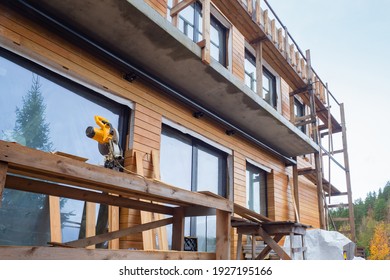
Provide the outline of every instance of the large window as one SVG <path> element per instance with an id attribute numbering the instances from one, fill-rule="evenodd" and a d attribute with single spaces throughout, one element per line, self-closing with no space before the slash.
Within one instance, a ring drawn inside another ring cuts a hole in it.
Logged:
<path id="1" fill-rule="evenodd" d="M 178 28 L 186 35 L 195 42 L 199 42 L 203 39 L 202 30 L 202 6 L 198 1 L 189 6 L 179 13 L 178 18 Z M 218 61 L 223 65 L 226 66 L 226 48 L 227 32 L 227 28 L 222 24 L 212 15 L 211 16 L 210 21 L 211 25 L 210 30 L 210 38 L 211 44 L 210 48 L 211 56 Z M 172 7 L 172 0 L 168 0 L 168 18 Z"/>
<path id="2" fill-rule="evenodd" d="M 246 172 L 246 188 L 247 206 L 249 209 L 261 214 L 267 216 L 267 173 L 263 170 L 251 164 L 247 163 Z"/>
<path id="3" fill-rule="evenodd" d="M 227 155 L 223 152 L 209 145 L 190 136 L 180 132 L 167 126 L 163 126 L 161 141 L 161 179 L 165 182 L 184 189 L 194 191 L 210 191 L 216 194 L 226 197 L 227 193 L 226 188 L 226 167 Z M 187 218 L 185 224 L 185 235 L 198 238 L 198 251 L 215 251 L 216 233 L 216 221 L 215 216 Z"/>
<path id="4" fill-rule="evenodd" d="M 273 107 L 277 109 L 277 97 L 276 82 L 276 78 L 267 68 L 263 67 L 262 95 L 263 99 Z M 244 65 L 245 75 L 245 84 L 251 89 L 255 92 L 257 92 L 256 81 L 256 64 L 254 55 L 246 49 L 245 54 L 245 61 Z"/>
<path id="5" fill-rule="evenodd" d="M 0 140 L 13 141 L 33 148 L 45 151 L 59 151 L 87 158 L 89 163 L 103 165 L 104 160 L 98 150 L 97 143 L 85 136 L 85 128 L 91 125 L 95 126 L 93 115 L 100 115 L 105 117 L 117 128 L 121 135 L 121 145 L 123 146 L 127 132 L 129 111 L 128 107 L 117 103 L 92 91 L 9 52 L 0 48 L 0 107 L 3 117 L 0 123 Z M 6 188 L 3 193 L 2 204 L 0 208 L 0 245 L 46 245 L 50 240 L 48 196 L 19 191 Z M 74 240 L 85 236 L 85 202 L 71 199 L 61 198 L 60 204 L 62 235 L 62 242 Z M 97 217 L 96 230 L 97 234 L 105 232 L 107 225 L 107 205 L 97 205 Z"/>

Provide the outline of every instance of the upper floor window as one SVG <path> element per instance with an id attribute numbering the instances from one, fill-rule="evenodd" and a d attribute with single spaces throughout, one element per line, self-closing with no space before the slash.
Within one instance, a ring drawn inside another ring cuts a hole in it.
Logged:
<path id="1" fill-rule="evenodd" d="M 273 107 L 277 109 L 277 98 L 276 81 L 276 77 L 267 69 L 263 66 L 262 96 L 265 101 Z M 255 57 L 250 51 L 246 50 L 245 53 L 245 61 L 244 65 L 245 77 L 245 84 L 255 92 L 257 92 L 256 79 L 256 62 Z"/>
<path id="2" fill-rule="evenodd" d="M 226 178 L 227 162 L 227 154 L 197 139 L 172 128 L 168 126 L 164 125 L 162 130 L 161 139 L 160 164 L 161 170 L 161 179 L 165 182 L 181 188 L 193 191 L 209 191 L 222 196 L 226 197 L 227 193 L 227 182 Z M 205 217 L 197 217 L 187 218 L 185 222 L 185 235 L 198 238 L 198 251 L 215 251 L 216 233 L 216 221 L 215 216 L 207 216 Z"/>
<path id="3" fill-rule="evenodd" d="M 199 2 L 195 2 L 183 10 L 179 13 L 178 18 L 178 28 L 194 42 L 198 42 L 203 39 L 202 30 L 203 29 L 202 22 L 202 6 Z M 227 32 L 227 28 L 212 15 L 211 14 L 210 23 L 210 41 L 211 45 L 210 48 L 211 56 L 218 61 L 223 65 L 226 66 L 226 58 L 227 54 L 226 51 Z M 168 16 L 170 20 L 170 10 L 172 7 L 172 0 L 168 0 Z"/>
<path id="4" fill-rule="evenodd" d="M 301 117 L 305 116 L 305 105 L 300 101 L 296 98 L 294 98 L 294 113 L 296 117 Z M 303 133 L 306 133 L 306 125 L 302 125 L 297 127 L 300 129 Z"/>
<path id="5" fill-rule="evenodd" d="M 246 187 L 247 207 L 251 210 L 262 215 L 267 216 L 267 172 L 247 162 L 246 173 Z"/>
<path id="6" fill-rule="evenodd" d="M 26 146 L 48 152 L 59 151 L 87 158 L 89 163 L 102 165 L 104 161 L 103 157 L 99 152 L 96 142 L 89 139 L 84 135 L 87 126 L 94 125 L 94 115 L 100 115 L 106 117 L 118 130 L 121 136 L 120 145 L 124 148 L 130 111 L 128 107 L 118 103 L 29 61 L 0 48 L 0 109 L 5 117 L 0 123 L 0 140 L 14 141 Z M 2 198 L 2 206 L 0 210 L 0 245 L 13 245 L 46 246 L 50 238 L 50 221 L 48 195 L 38 194 L 10 189 L 6 186 Z M 61 198 L 60 203 L 62 242 L 70 241 L 85 237 L 85 201 Z M 108 226 L 107 205 L 97 205 L 96 234 L 103 233 Z"/>

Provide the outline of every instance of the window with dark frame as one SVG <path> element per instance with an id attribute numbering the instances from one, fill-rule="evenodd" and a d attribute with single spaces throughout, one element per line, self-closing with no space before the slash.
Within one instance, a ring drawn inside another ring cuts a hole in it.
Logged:
<path id="1" fill-rule="evenodd" d="M 276 78 L 267 68 L 263 67 L 263 91 L 262 89 L 263 98 L 266 102 L 276 109 L 277 107 L 277 97 L 276 82 Z M 245 78 L 245 83 L 249 88 L 255 92 L 257 92 L 256 79 L 256 64 L 255 57 L 250 51 L 246 49 L 245 52 L 245 60 L 244 64 Z"/>
<path id="2" fill-rule="evenodd" d="M 31 144 L 31 139 L 35 139 L 40 132 L 32 128 L 46 127 L 44 141 L 52 143 L 52 149 L 86 158 L 89 163 L 102 165 L 105 159 L 98 151 L 97 143 L 86 137 L 85 132 L 86 126 L 94 125 L 94 115 L 100 115 L 108 118 L 120 134 L 120 146 L 124 148 L 129 125 L 130 108 L 116 102 L 28 60 L 12 53 L 0 47 L 0 108 L 7 117 L 0 124 L 0 139 L 8 141 L 14 141 L 33 148 L 40 149 L 36 144 Z M 48 195 L 30 193 L 6 188 L 2 200 L 3 204 L 0 214 L 0 228 L 5 228 L 0 233 L 0 245 L 37 245 L 45 246 L 50 239 Z M 85 237 L 85 202 L 66 198 L 60 198 L 60 205 L 62 236 L 62 242 L 74 240 Z M 16 127 L 22 123 L 20 112 L 34 104 L 42 109 L 42 115 L 23 120 L 30 127 L 29 131 L 16 131 Z M 97 213 L 96 228 L 96 234 L 105 233 L 108 222 L 108 206 L 96 204 Z M 107 248 L 107 243 L 96 245 L 101 248 Z"/>
<path id="3" fill-rule="evenodd" d="M 268 214 L 267 207 L 267 172 L 247 162 L 246 173 L 246 189 L 247 205 L 248 209 L 249 209 L 265 216 L 269 215 Z"/>
<path id="4" fill-rule="evenodd" d="M 192 40 L 197 43 L 203 39 L 202 30 L 202 6 L 200 2 L 195 2 L 189 6 L 181 11 L 178 16 L 178 28 L 187 36 Z M 210 53 L 213 58 L 220 62 L 223 66 L 227 66 L 227 28 L 221 23 L 211 14 L 210 21 L 211 26 L 210 29 Z M 171 20 L 169 15 L 172 7 L 172 0 L 169 0 L 167 4 L 168 15 L 168 19 Z"/>
<path id="5" fill-rule="evenodd" d="M 305 116 L 305 107 L 304 103 L 300 101 L 296 98 L 294 98 L 294 111 L 295 117 L 301 117 Z M 303 133 L 306 133 L 306 125 L 302 125 L 297 127 L 300 129 Z"/>
<path id="6" fill-rule="evenodd" d="M 178 187 L 192 191 L 209 191 L 224 197 L 227 197 L 227 154 L 195 138 L 181 132 L 168 126 L 163 125 L 161 137 L 160 162 L 161 176 L 162 181 Z M 215 216 L 198 217 L 186 218 L 185 227 L 185 235 L 197 238 L 199 251 L 204 251 L 211 252 L 215 251 L 216 233 L 216 221 Z M 171 230 L 169 226 L 167 230 Z"/>

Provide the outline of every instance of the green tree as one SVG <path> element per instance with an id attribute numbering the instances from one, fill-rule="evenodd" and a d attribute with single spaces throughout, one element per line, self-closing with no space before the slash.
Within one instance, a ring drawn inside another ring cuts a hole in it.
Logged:
<path id="1" fill-rule="evenodd" d="M 0 210 L 0 244 L 9 245 L 45 245 L 50 236 L 49 231 L 49 214 L 48 199 L 46 195 L 13 190 L 6 188 L 3 193 L 2 206 Z M 29 147 L 45 151 L 51 151 L 53 145 L 50 139 L 50 128 L 45 119 L 45 112 L 46 106 L 41 91 L 41 84 L 38 76 L 33 75 L 31 87 L 23 98 L 21 108 L 16 107 L 16 120 L 14 129 L 12 134 L 13 140 Z"/>
<path id="2" fill-rule="evenodd" d="M 41 91 L 41 84 L 39 80 L 39 76 L 35 76 L 33 75 L 31 87 L 22 101 L 22 108 L 16 107 L 16 121 L 13 135 L 16 141 L 29 147 L 45 151 L 52 151 L 53 145 L 50 139 L 50 130 L 49 123 L 46 122 L 45 117 L 45 112 L 46 106 Z"/>

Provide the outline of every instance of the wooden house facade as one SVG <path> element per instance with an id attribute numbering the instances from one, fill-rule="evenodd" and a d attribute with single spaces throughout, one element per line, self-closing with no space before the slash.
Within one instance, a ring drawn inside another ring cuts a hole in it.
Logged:
<path id="1" fill-rule="evenodd" d="M 310 54 L 300 52 L 284 26 L 280 26 L 263 1 L 204 1 L 151 0 L 51 1 L 19 0 L 0 2 L 0 106 L 7 120 L 1 128 L 0 187 L 2 198 L 1 215 L 15 221 L 0 222 L 0 250 L 5 258 L 25 258 L 33 248 L 39 248 L 31 258 L 106 258 L 106 251 L 116 258 L 162 258 L 235 259 L 239 239 L 236 229 L 231 227 L 231 216 L 240 216 L 235 206 L 248 209 L 271 221 L 296 221 L 316 228 L 327 227 L 323 203 L 325 194 L 339 191 L 331 185 L 316 184 L 309 176 L 297 176 L 306 170 L 313 178 L 321 174 L 320 159 L 321 149 L 318 140 L 321 125 L 334 133 L 341 131 L 341 126 L 328 111 L 325 86 L 310 68 Z M 118 172 L 101 167 L 102 159 L 95 142 L 84 135 L 85 128 L 93 123 L 93 115 L 102 115 L 111 121 L 120 134 L 120 143 L 124 156 L 124 171 Z M 42 100 L 40 124 L 28 126 L 49 135 L 37 145 L 29 144 L 28 138 L 36 133 L 23 131 L 23 117 L 35 92 L 35 100 Z M 113 235 L 79 245 L 77 240 L 131 229 L 125 234 Z M 184 252 L 183 236 L 196 241 L 197 252 Z M 92 253 L 62 247 L 95 248 Z M 35 210 L 24 205 L 35 203 Z M 66 156 L 49 152 L 62 151 Z M 27 192 L 35 195 L 22 197 Z"/>

